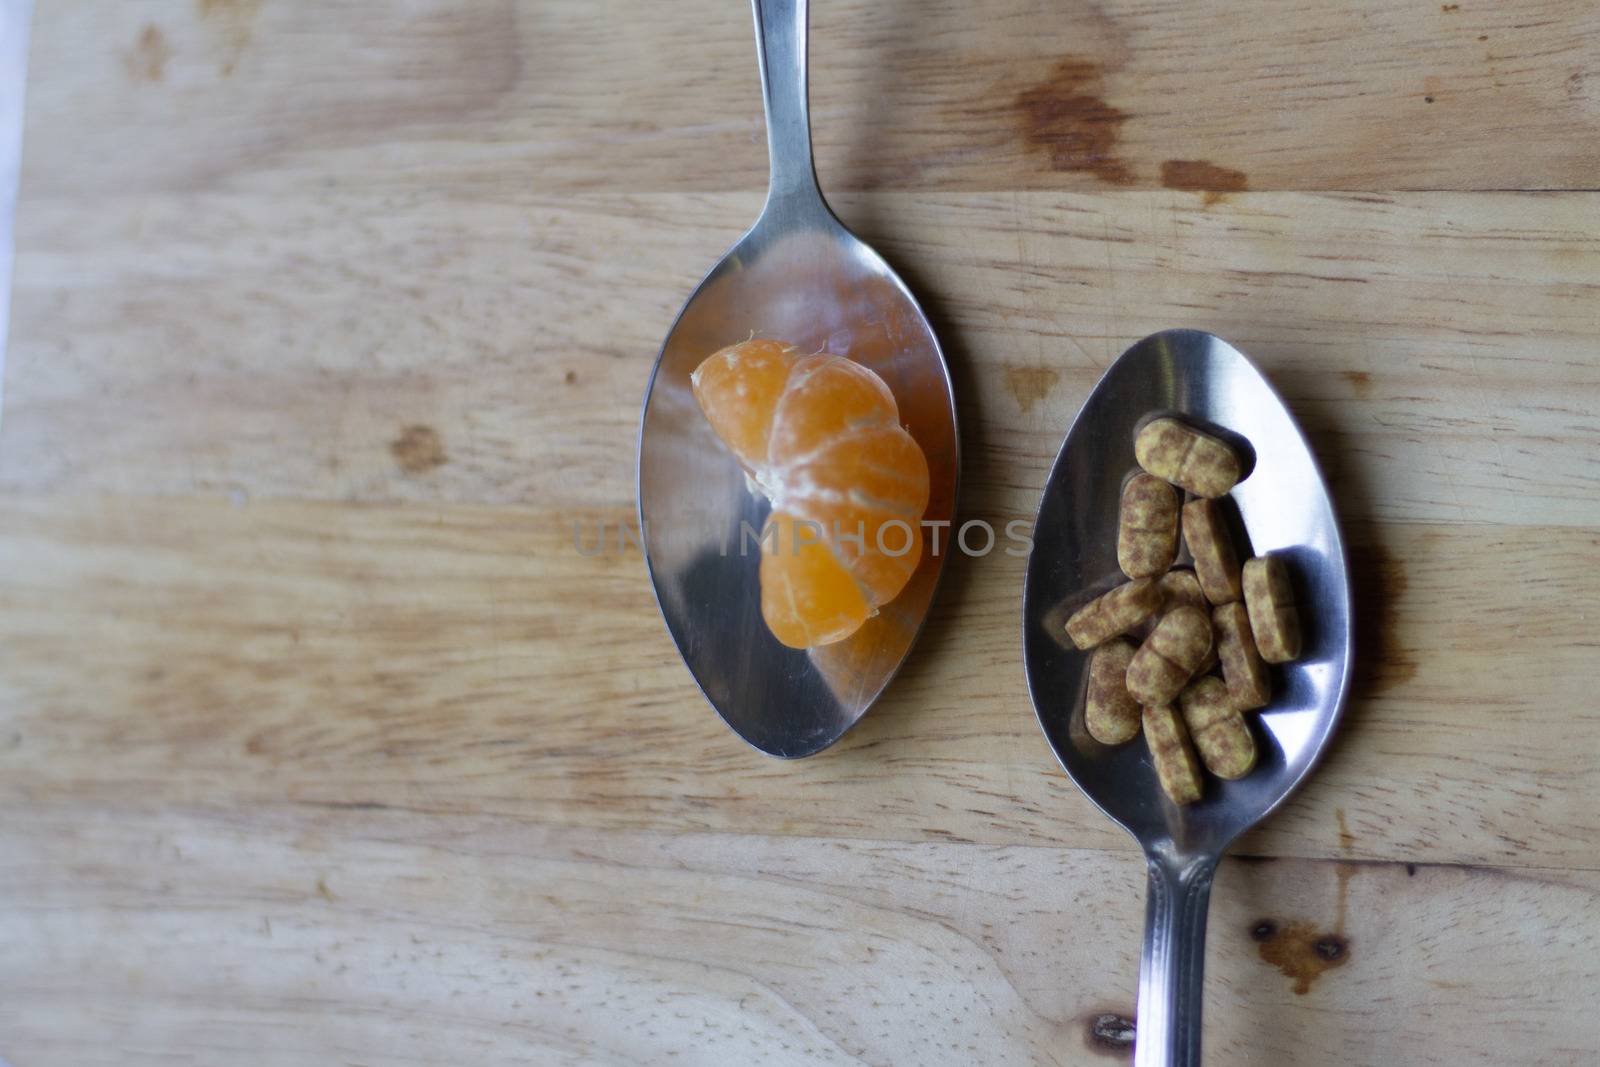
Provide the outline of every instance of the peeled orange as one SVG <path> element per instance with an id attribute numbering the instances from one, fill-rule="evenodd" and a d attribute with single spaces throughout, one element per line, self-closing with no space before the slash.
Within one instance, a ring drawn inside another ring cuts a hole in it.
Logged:
<path id="1" fill-rule="evenodd" d="M 793 346 L 770 340 L 752 340 L 723 349 L 707 358 L 691 375 L 695 396 L 711 426 L 773 506 L 762 536 L 760 578 L 762 614 L 773 635 L 790 648 L 816 647 L 846 639 L 903 589 L 923 557 L 920 521 L 929 501 L 929 470 L 922 450 L 900 423 L 895 397 L 877 373 L 840 355 L 802 355 Z"/>

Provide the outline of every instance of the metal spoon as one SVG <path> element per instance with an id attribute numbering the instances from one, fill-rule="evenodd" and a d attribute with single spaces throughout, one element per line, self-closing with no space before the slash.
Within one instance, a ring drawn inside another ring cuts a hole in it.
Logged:
<path id="1" fill-rule="evenodd" d="M 1149 336 L 1126 351 L 1103 376 L 1074 421 L 1051 472 L 1037 517 L 1024 591 L 1023 644 L 1029 688 L 1040 724 L 1067 773 L 1092 801 L 1140 843 L 1149 865 L 1145 936 L 1140 972 L 1135 1063 L 1141 1067 L 1199 1064 L 1206 914 L 1215 866 L 1230 843 L 1277 808 L 1310 772 L 1330 739 L 1344 704 L 1351 676 L 1352 623 L 1346 555 L 1328 490 L 1306 439 L 1277 393 L 1247 357 L 1214 335 L 1182 329 Z M 1061 629 L 1063 609 L 1086 590 L 1108 587 L 1118 577 L 1115 552 L 1120 486 L 1135 462 L 1132 445 L 1137 423 L 1152 411 L 1178 411 L 1246 437 L 1255 452 L 1254 469 L 1233 491 L 1253 553 L 1282 552 L 1291 563 L 1306 637 L 1303 659 L 1276 670 L 1274 699 L 1254 725 L 1260 755 L 1258 768 L 1235 783 L 1208 778 L 1206 795 L 1195 804 L 1181 809 L 1167 801 L 1157 784 L 1142 737 L 1113 749 L 1091 739 L 1082 726 L 1087 658 L 1070 645 Z"/>
<path id="2" fill-rule="evenodd" d="M 924 521 L 948 523 L 953 513 L 959 462 L 954 406 L 949 375 L 933 329 L 907 287 L 876 252 L 845 229 L 821 197 L 814 172 L 809 127 L 806 66 L 807 0 L 752 0 L 767 122 L 771 173 L 767 203 L 754 225 L 708 274 L 685 305 L 661 348 L 644 403 L 639 444 L 639 510 L 644 551 L 660 608 L 678 649 L 707 699 L 737 735 L 764 753 L 789 758 L 811 755 L 833 743 L 866 712 L 897 671 L 923 624 L 945 554 L 927 551 L 909 585 L 849 640 L 808 653 L 785 648 L 769 634 L 759 610 L 757 539 L 768 503 L 748 490 L 739 466 L 713 435 L 691 394 L 690 373 L 710 353 L 753 334 L 790 341 L 802 350 L 844 353 L 875 370 L 891 386 L 903 422 L 924 450 L 930 467 L 933 493 Z"/>

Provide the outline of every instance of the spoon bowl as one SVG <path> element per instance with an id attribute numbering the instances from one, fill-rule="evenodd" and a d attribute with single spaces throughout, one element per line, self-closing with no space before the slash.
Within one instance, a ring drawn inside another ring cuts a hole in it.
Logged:
<path id="1" fill-rule="evenodd" d="M 1199 1000 L 1206 908 L 1214 866 L 1231 841 L 1274 811 L 1312 770 L 1334 731 L 1348 694 L 1352 665 L 1352 611 L 1346 554 L 1329 492 L 1306 438 L 1278 394 L 1245 355 L 1212 334 L 1176 329 L 1137 342 L 1108 369 L 1081 409 L 1055 461 L 1038 511 L 1024 588 L 1023 645 L 1029 689 L 1040 725 L 1066 772 L 1095 804 L 1139 841 L 1150 864 L 1150 891 L 1137 1023 L 1136 1064 L 1199 1063 Z M 1135 467 L 1133 436 L 1151 413 L 1176 413 L 1249 440 L 1255 465 L 1230 494 L 1243 524 L 1235 532 L 1241 560 L 1271 551 L 1285 556 L 1293 576 L 1304 633 L 1303 657 L 1274 669 L 1274 695 L 1268 708 L 1245 716 L 1256 736 L 1259 758 L 1255 771 L 1232 783 L 1207 776 L 1205 797 L 1193 805 L 1177 808 L 1162 794 L 1142 738 L 1114 748 L 1091 739 L 1083 724 L 1088 655 L 1072 646 L 1061 625 L 1070 611 L 1121 580 L 1115 553 L 1120 489 L 1126 474 Z"/>
<path id="2" fill-rule="evenodd" d="M 878 253 L 847 230 L 830 211 L 817 186 L 812 161 L 806 98 L 806 0 L 753 0 L 772 170 L 768 199 L 758 220 L 708 274 L 687 302 L 664 342 L 647 390 L 640 430 L 638 500 L 644 552 L 659 605 L 675 643 L 709 703 L 738 735 L 763 753 L 788 758 L 810 755 L 832 744 L 869 709 L 903 662 L 926 616 L 944 559 L 929 549 L 906 588 L 849 639 L 808 652 L 785 647 L 772 636 L 761 617 L 758 580 L 760 534 L 768 502 L 749 490 L 739 464 L 713 434 L 692 393 L 690 374 L 708 354 L 754 335 L 786 340 L 805 352 L 826 351 L 849 356 L 882 376 L 896 398 L 902 422 L 921 447 L 930 467 L 931 495 L 924 522 L 949 522 L 953 516 L 959 463 L 953 393 L 936 335 L 909 290 Z"/>

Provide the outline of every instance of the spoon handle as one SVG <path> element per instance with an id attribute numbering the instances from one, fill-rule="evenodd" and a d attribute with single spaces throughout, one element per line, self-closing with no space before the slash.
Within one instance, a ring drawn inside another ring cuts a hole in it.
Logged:
<path id="1" fill-rule="evenodd" d="M 1150 854 L 1146 920 L 1136 1019 L 1135 1067 L 1198 1067 L 1201 1060 L 1201 1021 L 1205 936 L 1210 893 L 1217 857 L 1178 860 Z"/>
<path id="2" fill-rule="evenodd" d="M 820 201 L 813 161 L 808 108 L 807 53 L 808 0 L 752 0 L 768 136 L 770 168 L 769 203 L 798 197 Z"/>

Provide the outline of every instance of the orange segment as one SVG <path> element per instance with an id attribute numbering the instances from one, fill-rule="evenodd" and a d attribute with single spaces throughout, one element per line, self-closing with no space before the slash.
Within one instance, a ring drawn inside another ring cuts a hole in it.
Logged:
<path id="1" fill-rule="evenodd" d="M 779 465 L 802 461 L 837 437 L 862 428 L 897 423 L 898 414 L 895 400 L 883 381 L 869 369 L 835 355 L 819 354 L 800 358 L 792 367 L 787 386 L 773 416 L 769 450 L 770 462 Z"/>
<path id="2" fill-rule="evenodd" d="M 860 627 L 873 612 L 861 588 L 825 543 L 810 540 L 814 531 L 808 531 L 790 514 L 775 511 L 770 517 L 760 567 L 762 616 L 779 642 L 794 648 L 806 648 L 842 640 Z"/>
<path id="3" fill-rule="evenodd" d="M 714 431 L 747 468 L 761 468 L 768 462 L 768 443 L 773 417 L 798 353 L 793 346 L 770 340 L 753 340 L 724 348 L 703 361 L 690 376 L 694 394 Z"/>
<path id="4" fill-rule="evenodd" d="M 717 352 L 693 372 L 694 392 L 710 424 L 772 499 L 773 510 L 763 543 L 760 576 L 763 618 L 779 641 L 794 648 L 813 648 L 845 639 L 903 589 L 924 558 L 920 521 L 929 501 L 929 469 L 919 445 L 899 423 L 894 396 L 873 371 L 836 354 L 798 355 L 794 347 L 771 341 L 749 341 Z"/>
<path id="5" fill-rule="evenodd" d="M 922 534 L 917 517 L 906 517 L 859 508 L 849 504 L 828 503 L 813 500 L 796 502 L 795 514 L 814 523 L 837 559 L 876 605 L 887 603 L 900 593 L 920 563 L 922 556 Z"/>
<path id="6" fill-rule="evenodd" d="M 783 473 L 784 506 L 821 524 L 835 553 L 879 605 L 893 599 L 903 588 L 922 559 L 921 519 L 929 499 L 929 470 L 920 448 L 905 430 L 893 424 L 858 431 L 822 447 L 809 462 Z"/>
<path id="7" fill-rule="evenodd" d="M 802 498 L 847 501 L 861 509 L 918 520 L 927 507 L 930 487 L 928 466 L 921 449 L 905 430 L 894 424 L 859 430 L 823 446 L 805 463 L 789 468 L 778 482 L 786 499 Z"/>

